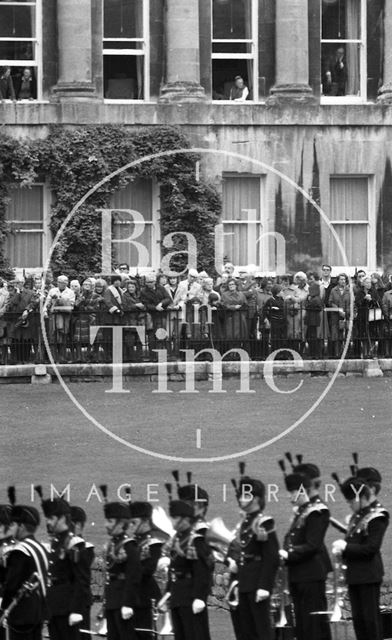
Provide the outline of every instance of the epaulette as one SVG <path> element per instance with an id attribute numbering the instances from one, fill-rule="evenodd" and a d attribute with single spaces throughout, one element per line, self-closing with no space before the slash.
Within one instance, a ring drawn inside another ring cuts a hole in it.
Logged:
<path id="1" fill-rule="evenodd" d="M 259 542 L 267 542 L 269 534 L 275 532 L 275 524 L 274 520 L 271 516 L 260 513 L 256 517 L 253 521 L 251 526 L 252 530 L 256 537 Z"/>
<path id="2" fill-rule="evenodd" d="M 370 509 L 372 510 L 361 519 L 361 523 L 364 523 L 366 529 L 370 522 L 376 519 L 381 517 L 386 518 L 384 517 L 389 517 L 388 511 L 383 507 L 377 507 Z"/>
<path id="3" fill-rule="evenodd" d="M 81 543 L 85 546 L 85 542 L 84 539 L 80 537 L 73 534 L 71 535 L 70 535 L 67 541 L 66 546 L 67 549 L 70 550 L 77 545 Z"/>
<path id="4" fill-rule="evenodd" d="M 85 544 L 85 548 L 88 549 L 93 548 L 95 547 L 93 543 L 85 541 L 84 540 Z"/>
<path id="5" fill-rule="evenodd" d="M 306 517 L 313 513 L 318 512 L 329 511 L 328 507 L 324 503 L 320 501 L 320 502 L 311 503 L 307 506 L 302 515 Z"/>
<path id="6" fill-rule="evenodd" d="M 203 531 L 207 531 L 209 528 L 209 524 L 205 521 L 199 520 L 201 521 L 197 521 L 194 525 L 193 530 L 197 532 Z"/>

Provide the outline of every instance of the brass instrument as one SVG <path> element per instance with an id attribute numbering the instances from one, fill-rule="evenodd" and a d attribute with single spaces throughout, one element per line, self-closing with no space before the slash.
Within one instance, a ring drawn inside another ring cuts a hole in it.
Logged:
<path id="1" fill-rule="evenodd" d="M 167 609 L 162 613 L 160 602 L 161 604 L 162 599 L 156 603 L 155 599 L 151 599 L 152 616 L 153 626 L 152 630 L 136 629 L 136 631 L 148 631 L 152 632 L 155 636 L 159 637 L 164 636 L 173 636 L 174 634 L 169 610 Z M 163 615 L 162 623 L 159 632 L 158 629 L 159 615 Z"/>
<path id="2" fill-rule="evenodd" d="M 346 567 L 343 562 L 340 554 L 335 560 L 333 567 L 333 592 L 334 600 L 333 609 L 331 617 L 331 622 L 339 622 L 342 618 L 342 608 L 347 589 L 345 582 L 345 571 Z"/>
<path id="3" fill-rule="evenodd" d="M 223 562 L 227 554 L 230 545 L 235 538 L 235 531 L 230 531 L 226 526 L 221 517 L 216 517 L 209 523 L 209 527 L 206 533 L 205 539 L 207 543 L 214 550 L 214 556 L 217 561 Z"/>
<path id="4" fill-rule="evenodd" d="M 239 606 L 239 601 L 238 580 L 234 580 L 231 584 L 225 597 L 225 600 L 228 602 L 230 609 L 235 609 Z"/>
<path id="5" fill-rule="evenodd" d="M 287 579 L 287 570 L 283 563 L 281 563 L 279 571 L 280 573 L 280 579 L 278 599 L 279 609 L 279 619 L 275 626 L 275 627 L 280 628 L 287 626 L 288 622 L 285 609 L 286 605 Z"/>

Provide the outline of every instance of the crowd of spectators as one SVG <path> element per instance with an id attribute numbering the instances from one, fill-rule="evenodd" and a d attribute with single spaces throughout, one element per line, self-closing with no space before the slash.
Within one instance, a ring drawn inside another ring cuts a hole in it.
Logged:
<path id="1" fill-rule="evenodd" d="M 244 348 L 252 359 L 265 359 L 271 352 L 281 349 L 280 358 L 290 357 L 284 350 L 294 350 L 304 358 L 339 358 L 344 348 L 351 314 L 353 310 L 353 328 L 347 357 L 392 357 L 392 277 L 358 271 L 350 284 L 347 274 L 333 274 L 330 265 L 323 265 L 319 273 L 312 272 L 274 277 L 259 277 L 254 266 L 236 269 L 232 263 L 226 263 L 221 275 L 214 280 L 206 273 L 190 269 L 183 279 L 167 276 L 162 273 L 130 277 L 128 264 L 120 264 L 114 275 L 106 278 L 100 276 L 69 280 L 67 275 L 59 275 L 55 282 L 52 273 L 48 270 L 44 284 L 40 275 L 29 276 L 23 281 L 0 281 L 0 363 L 47 362 L 48 356 L 43 333 L 45 333 L 54 359 L 58 362 L 112 362 L 113 351 L 113 326 L 123 326 L 123 361 L 156 360 L 156 349 L 166 349 L 170 358 L 181 358 L 181 349 L 191 348 L 197 351 L 214 347 L 223 353 L 232 348 Z"/>

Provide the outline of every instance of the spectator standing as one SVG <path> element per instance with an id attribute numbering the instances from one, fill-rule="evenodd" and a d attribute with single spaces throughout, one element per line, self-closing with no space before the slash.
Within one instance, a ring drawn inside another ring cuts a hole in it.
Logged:
<path id="1" fill-rule="evenodd" d="M 306 339 L 309 349 L 309 357 L 313 359 L 319 359 L 321 355 L 321 343 L 319 331 L 321 323 L 322 302 L 320 295 L 320 287 L 317 281 L 314 281 L 309 284 L 309 294 L 305 306 L 306 312 L 305 316 L 306 334 Z"/>
<path id="2" fill-rule="evenodd" d="M 124 356 L 124 361 L 141 361 L 143 346 L 137 330 L 135 327 L 140 326 L 144 326 L 146 317 L 144 304 L 141 302 L 140 293 L 137 288 L 135 281 L 131 280 L 128 283 L 127 288 L 123 296 L 123 308 L 125 316 L 125 323 L 128 328 L 124 332 L 125 351 Z"/>
<path id="3" fill-rule="evenodd" d="M 54 350 L 54 357 L 59 359 L 60 362 L 66 362 L 66 354 L 67 342 L 70 333 L 71 317 L 75 302 L 75 293 L 68 286 L 69 281 L 67 276 L 61 274 L 57 279 L 57 287 L 51 288 L 46 299 L 45 308 L 49 313 L 49 334 Z"/>

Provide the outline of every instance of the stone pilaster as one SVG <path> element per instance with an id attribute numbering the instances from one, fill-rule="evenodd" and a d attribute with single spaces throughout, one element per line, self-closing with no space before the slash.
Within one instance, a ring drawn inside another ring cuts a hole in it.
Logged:
<path id="1" fill-rule="evenodd" d="M 53 89 L 54 96 L 61 100 L 90 99 L 95 97 L 95 89 L 92 79 L 92 36 L 91 13 L 91 0 L 57 0 L 57 16 L 59 59 L 59 73 L 57 85 Z"/>
<path id="2" fill-rule="evenodd" d="M 308 0 L 276 0 L 276 84 L 271 90 L 271 95 L 267 102 L 272 105 L 287 102 L 314 102 L 312 90 L 309 84 L 309 55 L 308 14 Z"/>
<path id="3" fill-rule="evenodd" d="M 206 100 L 204 89 L 200 84 L 199 35 L 199 0 L 167 0 L 167 7 L 165 23 L 166 37 L 166 84 L 161 88 L 160 102 L 190 102 Z"/>

